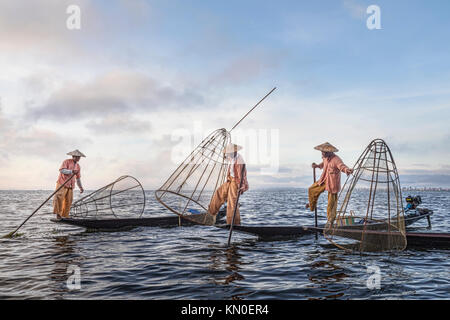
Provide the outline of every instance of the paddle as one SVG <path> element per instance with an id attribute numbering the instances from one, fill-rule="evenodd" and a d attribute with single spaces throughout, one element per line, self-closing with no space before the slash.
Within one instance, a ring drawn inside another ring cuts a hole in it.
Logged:
<path id="1" fill-rule="evenodd" d="M 232 221 L 230 227 L 230 231 L 228 239 L 228 246 L 230 246 L 231 237 L 236 214 L 238 206 L 239 200 L 241 193 L 240 191 L 242 187 L 244 170 L 245 170 L 245 164 L 242 165 L 241 173 L 240 177 L 241 177 L 238 190 L 238 193 L 234 209 Z"/>
<path id="2" fill-rule="evenodd" d="M 316 204 L 315 211 L 315 226 L 317 229 L 318 225 L 318 221 L 317 210 L 317 206 Z M 317 168 L 313 167 L 313 178 L 315 184 L 316 182 L 316 169 Z M 318 236 L 316 231 L 315 235 L 316 241 L 318 238 Z"/>
<path id="3" fill-rule="evenodd" d="M 42 206 L 46 203 L 61 189 L 70 181 L 72 180 L 72 178 L 77 174 L 72 174 L 68 180 L 67 180 L 42 203 L 28 218 L 24 220 L 20 226 L 18 227 L 12 232 L 2 237 L 3 238 L 10 238 L 27 222 Z"/>

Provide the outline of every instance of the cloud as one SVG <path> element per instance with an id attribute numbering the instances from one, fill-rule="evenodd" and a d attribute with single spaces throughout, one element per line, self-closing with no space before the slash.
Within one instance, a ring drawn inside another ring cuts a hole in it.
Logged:
<path id="1" fill-rule="evenodd" d="M 132 22 L 136 23 L 137 22 L 145 22 L 152 14 L 152 8 L 149 2 L 145 0 L 120 0 L 120 5 L 131 14 L 133 18 Z"/>
<path id="2" fill-rule="evenodd" d="M 96 19 L 87 19 L 91 14 L 95 16 L 95 9 L 85 0 L 39 0 L 35 1 L 18 0 L 14 1 L 0 1 L 0 37 L 2 40 L 0 43 L 0 48 L 14 51 L 15 50 L 31 49 L 36 52 L 53 53 L 69 52 L 77 49 L 75 38 L 66 27 L 66 20 L 69 16 L 66 12 L 67 7 L 72 4 L 79 5 L 82 9 L 82 14 L 86 16 L 82 19 L 87 23 Z"/>
<path id="3" fill-rule="evenodd" d="M 28 109 L 26 117 L 30 120 L 45 119 L 69 121 L 95 117 L 105 118 L 111 114 L 122 114 L 137 111 L 148 112 L 165 109 L 186 108 L 201 106 L 204 102 L 203 96 L 191 89 L 176 88 L 170 84 L 162 83 L 139 72 L 127 71 L 111 71 L 85 83 L 73 82 L 67 82 L 63 88 L 56 90 L 43 105 Z"/>
<path id="4" fill-rule="evenodd" d="M 343 3 L 344 6 L 353 18 L 361 20 L 365 19 L 367 7 L 359 3 L 355 0 L 344 0 Z"/>
<path id="5" fill-rule="evenodd" d="M 4 149 L 4 151 L 10 155 L 28 155 L 31 157 L 41 157 L 47 159 L 59 154 L 68 152 L 73 145 L 87 144 L 88 140 L 75 137 L 68 137 L 53 131 L 36 127 L 32 127 L 23 130 L 19 129 L 4 136 L 4 140 L 0 143 Z"/>
<path id="6" fill-rule="evenodd" d="M 438 153 L 442 154 L 449 154 L 450 146 L 450 135 L 437 135 L 433 140 L 429 135 L 425 135 L 421 134 L 423 135 L 413 139 L 411 136 L 407 137 L 389 136 L 388 139 L 390 148 L 392 152 L 395 152 L 395 154 L 404 155 L 422 155 L 422 157 L 433 155 Z"/>
<path id="7" fill-rule="evenodd" d="M 7 150 L 6 146 L 7 146 L 8 137 L 11 131 L 12 127 L 12 122 L 3 115 L 1 107 L 0 109 L 0 165 L 4 166 L 3 165 L 9 158 L 9 156 L 6 150 Z"/>
<path id="8" fill-rule="evenodd" d="M 410 186 L 433 186 L 446 187 L 450 187 L 450 174 L 416 174 L 414 175 L 400 175 L 400 180 L 403 186 L 407 185 Z"/>
<path id="9" fill-rule="evenodd" d="M 45 159 L 50 159 L 62 153 L 66 153 L 71 148 L 75 145 L 84 145 L 90 143 L 90 140 L 77 137 L 69 136 L 47 129 L 35 126 L 27 127 L 21 125 L 21 122 L 15 122 L 5 117 L 2 113 L 0 108 L 0 157 L 5 161 L 13 160 L 15 156 L 22 156 L 39 157 Z"/>
<path id="10" fill-rule="evenodd" d="M 138 120 L 131 117 L 126 117 L 115 115 L 109 115 L 99 121 L 89 121 L 85 126 L 94 133 L 102 135 L 121 134 L 125 133 L 128 134 L 136 134 L 147 133 L 151 131 L 151 125 L 149 121 Z"/>
<path id="11" fill-rule="evenodd" d="M 278 64 L 276 57 L 268 54 L 258 54 L 253 52 L 251 55 L 241 56 L 229 62 L 223 69 L 214 76 L 211 77 L 211 83 L 221 85 L 226 84 L 238 84 L 253 79 L 257 79 L 261 77 L 264 72 L 276 68 Z"/>
<path id="12" fill-rule="evenodd" d="M 260 173 L 262 169 L 267 169 L 267 166 L 261 165 L 256 165 L 252 164 L 252 165 L 248 167 L 247 171 L 250 173 Z M 278 168 L 277 173 L 287 174 L 291 174 L 295 171 L 293 170 L 295 169 L 284 166 L 282 166 Z"/>
<path id="13" fill-rule="evenodd" d="M 289 176 L 285 177 L 271 176 L 259 175 L 261 176 L 254 176 L 252 180 L 258 184 L 268 185 L 290 185 L 294 184 L 298 186 L 301 185 L 303 186 L 312 184 L 311 183 L 311 177 L 306 175 L 302 176 Z"/>

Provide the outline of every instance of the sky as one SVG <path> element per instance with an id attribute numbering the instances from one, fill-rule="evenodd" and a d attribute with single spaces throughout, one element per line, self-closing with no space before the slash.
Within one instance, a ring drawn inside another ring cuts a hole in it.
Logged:
<path id="1" fill-rule="evenodd" d="M 207 135 L 218 128 L 230 129 L 252 106 L 274 87 L 275 91 L 231 133 L 233 140 L 243 146 L 243 155 L 247 162 L 250 188 L 306 187 L 312 183 L 311 162 L 320 162 L 320 153 L 313 147 L 327 141 L 338 147 L 340 156 L 351 168 L 370 141 L 377 138 L 385 139 L 398 166 L 402 186 L 450 187 L 450 62 L 448 58 L 450 50 L 450 3 L 446 1 L 365 1 L 361 0 L 283 1 L 243 1 L 49 0 L 0 0 L 0 189 L 54 189 L 60 165 L 70 150 L 79 149 L 88 157 L 81 159 L 82 179 L 85 190 L 98 188 L 125 174 L 137 177 L 146 189 L 155 189 L 162 185 L 184 157 Z M 367 8 L 375 3 L 380 9 L 380 29 L 369 29 Z M 80 29 L 68 29 L 67 20 L 73 15 L 66 10 L 71 4 L 80 7 Z"/>

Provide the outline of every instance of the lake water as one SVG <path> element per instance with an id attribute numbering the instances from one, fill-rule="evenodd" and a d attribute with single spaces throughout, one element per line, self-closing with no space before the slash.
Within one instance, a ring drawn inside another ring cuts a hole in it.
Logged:
<path id="1" fill-rule="evenodd" d="M 137 228 L 130 231 L 116 232 L 86 232 L 80 228 L 52 223 L 51 203 L 47 203 L 19 232 L 22 236 L 12 239 L 0 239 L 0 299 L 242 299 L 450 299 L 450 271 L 449 250 L 407 250 L 398 253 L 360 254 L 348 253 L 333 246 L 322 237 L 317 240 L 312 236 L 280 241 L 261 241 L 250 235 L 233 233 L 232 246 L 226 247 L 228 231 L 212 227 Z M 241 199 L 242 224 L 293 225 L 313 225 L 313 215 L 304 209 L 307 194 L 305 188 L 280 190 L 248 191 Z M 0 191 L 1 234 L 7 234 L 23 221 L 51 192 L 47 191 Z M 433 232 L 450 232 L 449 206 L 450 192 L 420 192 L 423 202 L 422 207 L 434 210 L 432 218 Z M 147 191 L 148 200 L 144 216 L 171 214 L 155 201 L 152 191 Z M 380 268 L 380 288 L 368 288 L 367 282 L 372 273 L 367 271 Z M 80 272 L 80 288 L 70 286 L 74 270 Z M 324 223 L 326 197 L 322 196 L 319 213 L 320 222 Z M 427 221 L 423 220 L 413 225 L 418 230 L 426 232 Z"/>

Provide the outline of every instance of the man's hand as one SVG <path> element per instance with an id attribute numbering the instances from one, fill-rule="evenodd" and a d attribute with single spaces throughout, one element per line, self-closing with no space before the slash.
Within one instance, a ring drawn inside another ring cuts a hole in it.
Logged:
<path id="1" fill-rule="evenodd" d="M 350 176 L 348 175 L 353 174 L 354 170 L 353 169 L 349 169 L 347 172 L 347 176 Z"/>
<path id="2" fill-rule="evenodd" d="M 319 167 L 316 163 L 312 163 L 312 168 L 314 168 L 314 169 Z"/>
<path id="3" fill-rule="evenodd" d="M 80 193 L 83 193 L 84 191 L 84 189 L 82 188 L 80 188 Z"/>
<path id="4" fill-rule="evenodd" d="M 79 170 L 74 169 L 73 171 L 72 169 L 72 174 L 78 174 L 79 172 Z"/>

